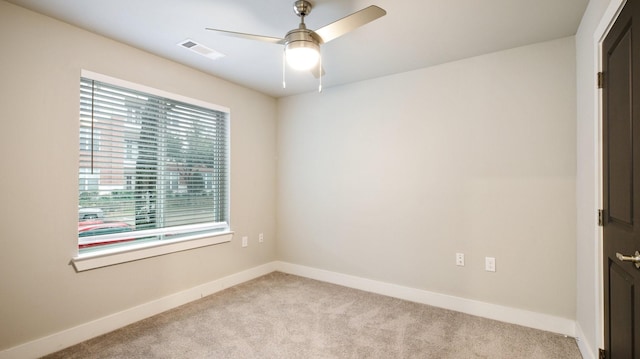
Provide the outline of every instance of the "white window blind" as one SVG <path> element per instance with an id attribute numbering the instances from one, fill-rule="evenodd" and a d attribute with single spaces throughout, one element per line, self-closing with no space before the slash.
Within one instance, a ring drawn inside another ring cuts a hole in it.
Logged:
<path id="1" fill-rule="evenodd" d="M 229 113 L 82 77 L 80 87 L 79 207 L 78 236 L 80 251 L 167 239 L 186 238 L 229 229 Z"/>

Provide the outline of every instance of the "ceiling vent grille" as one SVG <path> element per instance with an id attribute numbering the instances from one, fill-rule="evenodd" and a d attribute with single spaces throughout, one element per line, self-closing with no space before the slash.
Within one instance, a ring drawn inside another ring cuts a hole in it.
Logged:
<path id="1" fill-rule="evenodd" d="M 190 39 L 187 39 L 177 44 L 177 45 L 187 49 L 194 52 L 198 54 L 214 60 L 224 57 L 225 55 L 196 42 Z"/>

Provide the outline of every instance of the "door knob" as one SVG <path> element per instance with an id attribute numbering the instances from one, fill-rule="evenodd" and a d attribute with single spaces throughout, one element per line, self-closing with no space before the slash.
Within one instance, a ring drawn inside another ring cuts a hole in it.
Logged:
<path id="1" fill-rule="evenodd" d="M 628 261 L 634 263 L 636 267 L 640 269 L 640 252 L 636 251 L 634 256 L 627 256 L 623 255 L 620 253 L 616 253 L 616 257 L 621 261 Z"/>

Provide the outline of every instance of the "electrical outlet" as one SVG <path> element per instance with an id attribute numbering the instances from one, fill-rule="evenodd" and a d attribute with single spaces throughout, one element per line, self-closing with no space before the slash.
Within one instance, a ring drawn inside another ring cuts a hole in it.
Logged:
<path id="1" fill-rule="evenodd" d="M 247 247 L 248 245 L 248 237 L 244 236 L 242 238 L 242 247 Z"/>
<path id="2" fill-rule="evenodd" d="M 491 272 L 495 272 L 496 270 L 496 259 L 493 257 L 485 257 L 485 270 Z"/>
<path id="3" fill-rule="evenodd" d="M 463 266 L 465 265 L 464 258 L 464 254 L 462 253 L 456 253 L 456 265 L 459 266 Z"/>
<path id="4" fill-rule="evenodd" d="M 261 243 L 264 242 L 264 234 L 262 233 L 260 233 L 258 237 L 258 241 Z"/>

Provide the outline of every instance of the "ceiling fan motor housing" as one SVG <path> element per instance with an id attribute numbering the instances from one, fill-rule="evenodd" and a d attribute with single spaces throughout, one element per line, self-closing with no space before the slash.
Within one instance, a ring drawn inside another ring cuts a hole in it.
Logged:
<path id="1" fill-rule="evenodd" d="M 297 47 L 310 47 L 315 48 L 319 50 L 319 42 L 314 35 L 313 31 L 306 28 L 305 24 L 300 24 L 299 28 L 289 31 L 286 35 L 284 40 L 285 46 L 289 47 L 290 44 Z M 297 44 L 293 45 L 295 43 L 301 43 Z"/>

